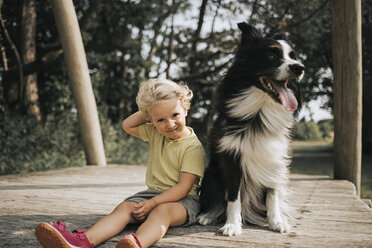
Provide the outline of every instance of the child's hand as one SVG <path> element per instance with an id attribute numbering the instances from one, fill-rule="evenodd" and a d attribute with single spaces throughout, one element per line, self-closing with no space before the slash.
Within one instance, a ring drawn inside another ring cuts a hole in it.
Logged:
<path id="1" fill-rule="evenodd" d="M 154 201 L 150 200 L 145 200 L 141 202 L 134 205 L 134 209 L 132 212 L 133 217 L 134 217 L 139 221 L 143 221 L 148 215 L 151 211 L 156 205 Z"/>

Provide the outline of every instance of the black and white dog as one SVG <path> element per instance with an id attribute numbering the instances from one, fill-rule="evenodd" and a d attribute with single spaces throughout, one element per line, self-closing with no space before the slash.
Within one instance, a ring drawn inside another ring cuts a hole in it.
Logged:
<path id="1" fill-rule="evenodd" d="M 212 114 L 212 124 L 209 133 L 209 146 L 210 160 L 202 183 L 200 196 L 202 211 L 197 220 L 200 224 L 205 225 L 225 221 L 224 226 L 220 229 L 223 234 L 230 236 L 239 235 L 242 231 L 242 224 L 249 223 L 260 225 L 268 225 L 270 229 L 282 232 L 289 232 L 290 207 L 287 203 L 288 166 L 290 162 L 289 148 L 291 132 L 295 124 L 295 118 L 301 103 L 301 91 L 298 83 L 304 76 L 304 65 L 297 60 L 294 52 L 283 36 L 271 39 L 262 37 L 258 30 L 246 23 L 239 23 L 238 26 L 242 33 L 241 41 L 237 49 L 233 63 L 224 78 L 219 84 L 216 89 Z"/>

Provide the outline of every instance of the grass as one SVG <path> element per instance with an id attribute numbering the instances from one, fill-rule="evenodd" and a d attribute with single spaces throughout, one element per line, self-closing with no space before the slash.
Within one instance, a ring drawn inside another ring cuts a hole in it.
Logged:
<path id="1" fill-rule="evenodd" d="M 333 141 L 329 140 L 331 141 L 295 141 L 292 145 L 293 150 L 297 153 L 306 152 L 325 152 L 332 153 L 333 147 Z"/>
<path id="2" fill-rule="evenodd" d="M 291 172 L 297 174 L 320 175 L 327 175 L 333 178 L 333 146 L 332 141 L 295 141 L 293 144 L 293 157 L 291 167 Z M 362 159 L 361 192 L 361 198 L 372 199 L 372 155 L 364 155 Z"/>

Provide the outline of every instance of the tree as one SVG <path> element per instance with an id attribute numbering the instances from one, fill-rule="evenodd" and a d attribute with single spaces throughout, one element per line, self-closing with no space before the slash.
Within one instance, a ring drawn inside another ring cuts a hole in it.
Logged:
<path id="1" fill-rule="evenodd" d="M 322 138 L 325 139 L 333 138 L 334 127 L 333 120 L 334 119 L 325 119 L 327 120 L 322 120 L 317 123 L 319 127 L 320 132 L 322 133 Z"/>
<path id="2" fill-rule="evenodd" d="M 17 101 L 19 101 L 23 96 L 23 71 L 21 57 L 18 50 L 11 37 L 6 26 L 5 22 L 3 18 L 3 14 L 1 11 L 0 16 L 0 20 L 3 33 L 4 40 L 6 40 L 15 57 L 15 60 L 18 66 L 18 76 L 19 81 L 18 82 L 12 78 L 5 75 L 1 78 L 6 79 L 3 89 L 5 102 L 10 106 L 8 107 L 13 107 L 17 105 Z M 4 48 L 2 44 L 2 53 L 4 65 L 3 67 L 3 71 L 6 72 L 9 70 L 9 61 L 5 47 Z M 0 9 L 2 12 L 3 5 L 3 1 L 1 0 L 0 3 Z"/>
<path id="3" fill-rule="evenodd" d="M 294 44 L 297 55 L 306 66 L 305 77 L 302 83 L 305 103 L 320 96 L 326 109 L 333 109 L 333 91 L 330 5 L 328 0 L 314 0 L 302 5 L 292 0 L 217 0 L 205 1 L 169 0 L 146 1 L 112 0 L 105 1 L 93 0 L 74 0 L 75 9 L 78 18 L 88 62 L 89 70 L 100 115 L 107 125 L 114 125 L 137 109 L 135 98 L 139 83 L 150 77 L 166 77 L 178 82 L 184 82 L 193 87 L 194 94 L 189 123 L 201 137 L 205 136 L 208 111 L 215 86 L 229 66 L 240 36 L 236 22 L 246 21 L 254 25 L 266 36 L 271 36 L 277 33 L 286 33 L 290 41 Z M 35 37 L 36 55 L 34 61 L 26 62 L 18 61 L 14 51 L 20 51 L 24 41 L 20 38 L 22 1 L 4 0 L 2 12 L 5 27 L 16 49 L 6 40 L 3 27 L 0 33 L 0 44 L 3 48 L 0 69 L 0 129 L 11 121 L 28 120 L 27 107 L 19 104 L 26 99 L 18 97 L 24 75 L 36 74 L 39 98 L 38 103 L 41 119 L 41 128 L 46 128 L 55 122 L 58 127 L 67 114 L 72 119 L 76 117 L 76 107 L 72 99 L 72 90 L 67 79 L 62 50 L 51 8 L 50 2 L 36 3 L 36 33 Z M 371 22 L 372 4 L 368 1 L 363 1 L 363 85 L 364 89 L 363 102 L 364 106 L 363 119 L 363 145 L 367 151 L 372 139 L 372 108 L 368 108 L 372 99 L 370 46 L 371 42 Z M 26 136 L 38 131 L 30 127 L 23 127 Z M 79 136 L 78 131 L 68 133 L 69 137 Z M 8 115 L 10 119 L 1 119 Z"/>
<path id="4" fill-rule="evenodd" d="M 320 131 L 319 126 L 315 123 L 311 121 L 309 122 L 302 121 L 297 124 L 295 132 L 294 137 L 296 140 L 320 140 L 322 139 L 322 135 Z"/>
<path id="5" fill-rule="evenodd" d="M 21 48 L 22 60 L 23 64 L 26 64 L 34 62 L 36 58 L 36 5 L 36 0 L 22 0 L 22 10 L 21 33 L 21 41 L 22 39 Z M 38 100 L 39 99 L 37 81 L 37 73 L 34 73 L 24 76 L 25 88 L 25 102 L 27 106 L 28 112 L 33 115 L 39 120 L 41 119 L 41 115 Z"/>

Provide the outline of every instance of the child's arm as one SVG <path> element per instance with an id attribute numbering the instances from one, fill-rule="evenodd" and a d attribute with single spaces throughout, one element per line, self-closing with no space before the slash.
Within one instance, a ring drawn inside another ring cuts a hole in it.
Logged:
<path id="1" fill-rule="evenodd" d="M 138 220 L 142 220 L 145 219 L 152 209 L 159 205 L 163 203 L 170 202 L 175 202 L 185 197 L 192 188 L 194 183 L 197 178 L 197 176 L 191 173 L 181 172 L 179 178 L 179 183 L 174 186 L 170 188 L 161 194 L 152 198 L 153 199 L 143 201 L 134 205 L 136 210 L 132 212 L 133 216 Z"/>
<path id="2" fill-rule="evenodd" d="M 122 127 L 124 130 L 124 131 L 133 136 L 140 138 L 139 135 L 138 130 L 138 126 L 142 124 L 147 122 L 147 120 L 144 114 L 140 111 L 137 112 L 124 119 L 122 123 Z"/>

